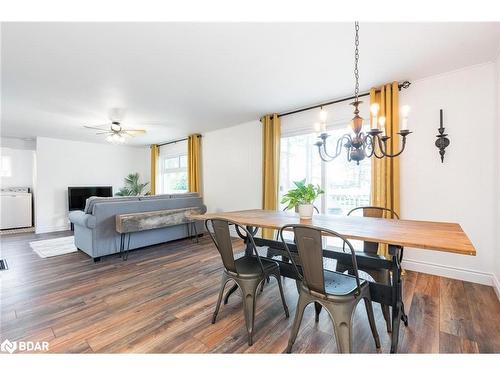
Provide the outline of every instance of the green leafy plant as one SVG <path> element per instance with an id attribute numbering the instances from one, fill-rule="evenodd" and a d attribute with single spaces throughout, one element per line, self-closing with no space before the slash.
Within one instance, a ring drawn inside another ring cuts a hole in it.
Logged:
<path id="1" fill-rule="evenodd" d="M 301 204 L 313 204 L 314 201 L 319 195 L 324 193 L 324 192 L 319 185 L 307 184 L 305 179 L 303 180 L 294 182 L 296 188 L 288 191 L 282 198 L 281 203 L 287 205 L 285 209 L 289 210 L 294 208 Z"/>
<path id="2" fill-rule="evenodd" d="M 140 178 L 138 173 L 130 173 L 124 180 L 125 186 L 120 189 L 115 195 L 118 196 L 134 196 L 149 195 L 150 193 L 149 191 L 145 192 L 145 190 L 149 182 L 143 183 L 138 182 Z"/>

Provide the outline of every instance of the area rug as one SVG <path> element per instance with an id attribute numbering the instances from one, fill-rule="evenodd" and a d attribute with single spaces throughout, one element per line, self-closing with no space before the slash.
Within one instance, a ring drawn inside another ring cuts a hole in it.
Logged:
<path id="1" fill-rule="evenodd" d="M 30 246 L 34 252 L 36 252 L 41 258 L 45 258 L 57 256 L 66 254 L 78 251 L 74 243 L 74 236 L 70 236 L 64 237 L 30 242 Z"/>

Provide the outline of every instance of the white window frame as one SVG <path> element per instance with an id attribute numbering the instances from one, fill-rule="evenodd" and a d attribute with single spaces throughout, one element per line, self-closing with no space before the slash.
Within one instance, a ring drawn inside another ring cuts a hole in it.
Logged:
<path id="1" fill-rule="evenodd" d="M 176 143 L 163 146 L 160 146 L 160 151 L 158 167 L 157 174 L 157 185 L 159 188 L 159 193 L 164 194 L 175 194 L 175 192 L 167 192 L 164 183 L 164 176 L 171 173 L 180 173 L 184 172 L 187 174 L 187 159 L 186 162 L 186 167 L 180 167 L 180 158 L 184 156 L 187 158 L 187 141 L 181 141 Z M 179 167 L 175 168 L 167 168 L 166 163 L 167 159 L 172 159 L 178 157 Z M 187 188 L 185 191 L 188 192 Z"/>

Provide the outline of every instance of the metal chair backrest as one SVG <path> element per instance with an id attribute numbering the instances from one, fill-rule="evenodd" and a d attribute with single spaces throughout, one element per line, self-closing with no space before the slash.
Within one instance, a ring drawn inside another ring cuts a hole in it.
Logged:
<path id="1" fill-rule="evenodd" d="M 250 242 L 259 264 L 262 271 L 264 274 L 264 269 L 260 258 L 258 255 L 257 249 L 252 235 L 247 228 L 237 222 L 233 222 L 222 218 L 205 219 L 205 227 L 221 256 L 223 264 L 226 270 L 234 273 L 238 273 L 236 267 L 235 262 L 233 245 L 230 234 L 229 226 L 234 225 L 237 231 L 241 234 L 241 229 L 246 236 L 245 242 Z M 210 229 L 209 223 L 213 230 Z"/>
<path id="2" fill-rule="evenodd" d="M 363 217 L 384 218 L 385 213 L 386 218 L 395 219 L 399 219 L 399 215 L 393 210 L 388 208 L 373 206 L 360 206 L 362 207 L 357 207 L 353 209 L 348 212 L 347 216 L 349 216 L 354 212 L 358 211 L 362 211 Z M 380 244 L 374 242 L 364 241 L 363 252 L 370 254 L 377 254 L 378 250 L 378 245 Z"/>
<path id="3" fill-rule="evenodd" d="M 297 273 L 305 285 L 311 290 L 322 295 L 326 295 L 324 275 L 323 250 L 323 234 L 332 237 L 340 238 L 347 247 L 351 250 L 354 275 L 357 285 L 357 293 L 360 293 L 360 281 L 354 248 L 348 240 L 338 233 L 327 229 L 308 225 L 294 224 L 290 224 L 282 227 L 279 232 L 280 237 L 291 260 Z M 283 236 L 283 232 L 288 229 L 292 229 L 294 233 L 294 241 L 297 247 L 302 270 L 302 276 L 289 249 L 288 245 Z"/>

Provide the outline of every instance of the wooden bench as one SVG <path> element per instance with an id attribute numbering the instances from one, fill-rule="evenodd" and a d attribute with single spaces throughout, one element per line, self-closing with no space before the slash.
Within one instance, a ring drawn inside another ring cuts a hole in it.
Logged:
<path id="1" fill-rule="evenodd" d="M 128 252 L 130 244 L 130 239 L 131 233 L 179 225 L 186 224 L 187 226 L 188 237 L 198 239 L 198 235 L 196 227 L 196 220 L 192 219 L 190 215 L 198 215 L 204 213 L 204 208 L 200 207 L 189 207 L 185 208 L 173 209 L 155 211 L 121 214 L 115 216 L 116 224 L 116 230 L 120 235 L 120 256 L 123 256 L 123 260 L 128 259 Z M 126 237 L 128 234 L 128 242 Z M 124 245 L 127 241 L 127 246 Z"/>

